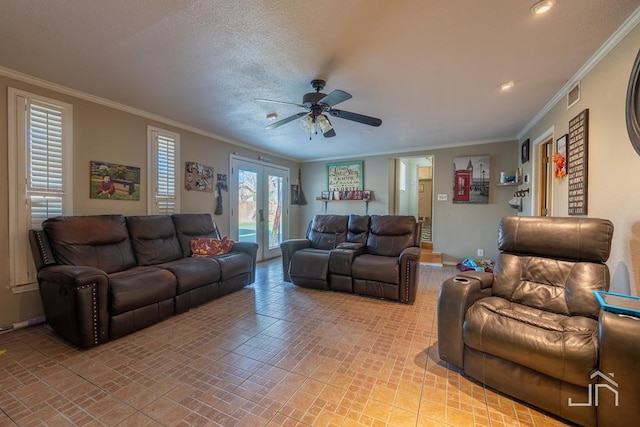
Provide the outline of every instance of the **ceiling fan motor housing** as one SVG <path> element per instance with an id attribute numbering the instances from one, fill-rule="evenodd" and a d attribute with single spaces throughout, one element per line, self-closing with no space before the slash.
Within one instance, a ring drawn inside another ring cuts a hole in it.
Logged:
<path id="1" fill-rule="evenodd" d="M 309 104 L 309 106 L 313 104 L 315 104 L 320 100 L 326 96 L 326 94 L 319 92 L 312 92 L 304 95 L 303 96 L 303 101 L 302 103 L 306 105 Z"/>

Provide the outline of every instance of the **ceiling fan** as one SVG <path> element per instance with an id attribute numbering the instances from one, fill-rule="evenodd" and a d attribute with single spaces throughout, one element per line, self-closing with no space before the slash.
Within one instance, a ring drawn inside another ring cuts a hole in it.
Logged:
<path id="1" fill-rule="evenodd" d="M 294 105 L 305 109 L 305 111 L 293 115 L 271 124 L 265 127 L 266 130 L 274 129 L 290 122 L 304 117 L 303 122 L 304 127 L 311 131 L 320 129 L 324 137 L 332 137 L 336 135 L 327 115 L 344 119 L 376 127 L 380 126 L 382 122 L 380 119 L 356 113 L 335 109 L 334 106 L 351 98 L 353 95 L 341 90 L 335 90 L 328 94 L 321 93 L 326 83 L 324 80 L 316 79 L 311 81 L 311 85 L 315 91 L 303 95 L 302 103 L 296 103 L 263 99 L 256 99 L 255 101 L 281 104 Z"/>

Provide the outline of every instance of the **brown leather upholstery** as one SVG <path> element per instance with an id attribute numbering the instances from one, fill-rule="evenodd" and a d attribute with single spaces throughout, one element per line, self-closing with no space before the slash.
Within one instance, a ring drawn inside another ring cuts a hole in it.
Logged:
<path id="1" fill-rule="evenodd" d="M 500 252 L 493 274 L 478 272 L 463 273 L 444 282 L 438 300 L 438 342 L 440 358 L 463 369 L 466 374 L 494 388 L 581 425 L 595 425 L 596 408 L 567 405 L 569 396 L 576 402 L 586 401 L 588 388 L 592 382 L 591 374 L 599 368 L 598 317 L 600 308 L 592 291 L 609 289 L 609 271 L 605 263 L 610 253 L 613 225 L 609 220 L 587 218 L 506 217 L 501 220 L 498 230 L 498 245 Z"/>
<path id="2" fill-rule="evenodd" d="M 120 215 L 100 215 L 87 217 L 78 216 L 72 217 L 57 217 L 46 220 L 42 226 L 47 235 L 57 263 L 66 265 L 87 266 L 98 268 L 107 273 L 111 273 L 125 270 L 136 266 L 136 261 L 131 244 L 124 216 Z"/>
<path id="3" fill-rule="evenodd" d="M 339 244 L 346 241 L 348 217 L 340 215 L 316 215 L 313 220 L 311 225 L 311 229 L 307 237 L 311 241 L 311 248 L 327 250 L 333 249 Z"/>
<path id="4" fill-rule="evenodd" d="M 157 322 L 171 315 L 185 311 L 194 306 L 239 289 L 252 282 L 255 276 L 256 243 L 235 243 L 228 254 L 210 257 L 191 257 L 190 240 L 200 237 L 220 237 L 210 214 L 181 214 L 172 216 L 139 216 L 105 215 L 50 218 L 43 223 L 43 230 L 30 230 L 30 241 L 38 269 L 38 278 L 46 319 L 57 333 L 80 347 L 90 347 L 124 335 Z"/>
<path id="5" fill-rule="evenodd" d="M 419 243 L 420 228 L 412 216 L 375 215 L 371 216 L 349 215 L 317 215 L 311 223 L 306 239 L 294 239 L 283 242 L 281 246 L 283 257 L 283 275 L 285 281 L 290 281 L 299 286 L 348 292 L 400 301 L 406 303 L 414 303 L 418 279 L 418 269 L 420 252 Z"/>

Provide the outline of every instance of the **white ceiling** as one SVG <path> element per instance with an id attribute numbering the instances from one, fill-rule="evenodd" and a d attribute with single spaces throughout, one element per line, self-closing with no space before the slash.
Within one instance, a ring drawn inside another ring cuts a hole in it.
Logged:
<path id="1" fill-rule="evenodd" d="M 640 0 L 558 0 L 550 14 L 539 18 L 529 13 L 534 0 L 433 0 L 429 1 L 347 0 L 237 0 L 47 0 L 0 0 L 0 66 L 167 118 L 261 150 L 303 161 L 415 150 L 478 142 L 512 140 L 548 103 L 640 5 Z M 325 139 L 321 134 L 310 136 L 295 121 L 273 130 L 265 130 L 267 113 L 276 112 L 281 119 L 302 110 L 295 106 L 254 102 L 257 97 L 299 103 L 315 77 L 328 80 L 324 93 L 340 88 L 354 96 L 335 108 L 381 118 L 382 126 L 377 128 L 331 117 L 337 136 Z M 510 79 L 517 84 L 508 94 L 499 91 L 499 84 Z"/>

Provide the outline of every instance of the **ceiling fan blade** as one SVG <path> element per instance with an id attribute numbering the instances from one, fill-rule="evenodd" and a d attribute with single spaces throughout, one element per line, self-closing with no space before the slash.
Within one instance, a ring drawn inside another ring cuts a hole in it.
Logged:
<path id="1" fill-rule="evenodd" d="M 327 112 L 332 116 L 344 119 L 349 120 L 368 125 L 377 127 L 381 125 L 382 121 L 381 119 L 376 118 L 355 113 L 342 110 L 331 109 Z"/>
<path id="2" fill-rule="evenodd" d="M 279 104 L 292 105 L 304 108 L 308 108 L 305 105 L 296 103 L 282 101 L 278 101 L 265 99 L 255 99 L 254 101 L 258 102 L 273 103 Z"/>
<path id="3" fill-rule="evenodd" d="M 265 127 L 265 129 L 270 130 L 276 128 L 292 121 L 300 118 L 307 115 L 309 113 L 307 112 L 301 112 L 271 124 Z"/>
<path id="4" fill-rule="evenodd" d="M 326 138 L 328 138 L 336 136 L 336 133 L 334 129 L 333 128 L 328 131 L 322 134 Z"/>
<path id="5" fill-rule="evenodd" d="M 353 97 L 352 95 L 344 91 L 340 90 L 335 90 L 330 93 L 324 97 L 317 101 L 326 105 L 330 108 Z"/>

